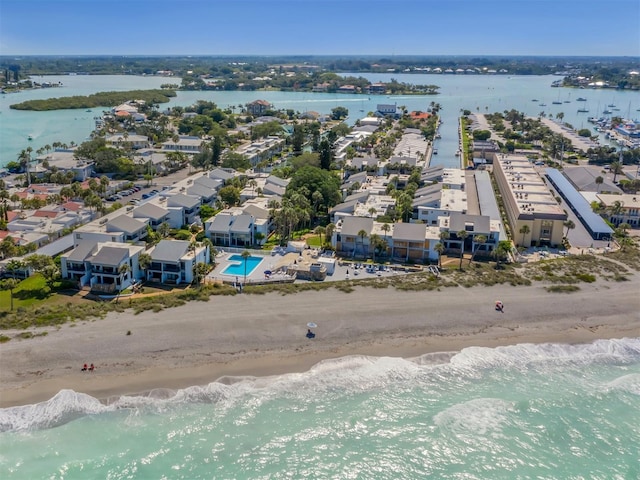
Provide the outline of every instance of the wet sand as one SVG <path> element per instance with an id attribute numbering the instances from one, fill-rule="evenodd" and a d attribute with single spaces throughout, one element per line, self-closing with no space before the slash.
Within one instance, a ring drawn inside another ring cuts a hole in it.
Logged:
<path id="1" fill-rule="evenodd" d="M 470 346 L 488 346 L 544 342 L 585 343 L 599 338 L 640 337 L 640 288 L 635 274 L 630 282 L 581 284 L 578 292 L 569 294 L 547 293 L 542 286 L 521 287 L 447 288 L 439 292 L 399 292 L 392 289 L 359 288 L 349 294 L 334 290 L 286 295 L 240 295 L 233 297 L 212 297 L 209 302 L 193 302 L 181 307 L 136 315 L 130 312 L 109 314 L 105 319 L 45 328 L 47 335 L 25 340 L 14 339 L 0 346 L 0 407 L 35 403 L 49 399 L 63 388 L 90 394 L 105 401 L 124 394 L 138 394 L 164 388 L 174 389 L 206 384 L 226 376 L 261 376 L 304 371 L 321 360 L 356 354 L 379 356 L 413 357 L 432 352 L 457 351 Z M 311 340 L 305 337 L 308 321 L 317 323 L 316 338 Z M 504 313 L 494 311 L 494 303 L 498 298 L 505 303 Z M 95 363 L 95 372 L 80 372 L 83 363 Z"/>

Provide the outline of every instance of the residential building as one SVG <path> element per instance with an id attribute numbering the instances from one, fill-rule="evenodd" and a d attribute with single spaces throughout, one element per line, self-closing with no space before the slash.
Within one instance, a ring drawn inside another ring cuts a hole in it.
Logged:
<path id="1" fill-rule="evenodd" d="M 77 246 L 81 243 L 86 242 L 132 242 L 143 240 L 147 234 L 147 222 L 143 219 L 136 219 L 127 214 L 135 208 L 132 206 L 125 207 L 79 227 L 74 232 L 74 245 Z"/>
<path id="2" fill-rule="evenodd" d="M 196 154 L 201 152 L 205 140 L 195 136 L 179 136 L 178 141 L 171 140 L 165 141 L 162 145 L 162 150 L 166 152 L 180 152 L 188 154 Z"/>
<path id="3" fill-rule="evenodd" d="M 518 155 L 493 154 L 493 167 L 494 177 L 502 196 L 503 203 L 512 231 L 514 241 L 525 247 L 529 247 L 534 244 L 556 246 L 561 245 L 563 238 L 563 225 L 567 218 L 567 214 L 562 209 L 527 157 Z M 529 233 L 523 235 L 519 233 L 526 226 Z"/>
<path id="4" fill-rule="evenodd" d="M 116 242 L 102 242 L 84 241 L 79 244 L 70 252 L 61 255 L 61 277 L 78 282 L 79 287 L 89 286 L 92 290 L 104 293 L 113 293 L 122 291 L 131 286 L 136 280 L 141 278 L 141 272 L 138 261 L 140 253 L 144 252 L 145 246 Z"/>
<path id="5" fill-rule="evenodd" d="M 173 195 L 169 195 L 158 199 L 161 203 L 165 203 L 165 208 L 169 211 L 168 222 L 172 228 L 179 228 L 184 225 L 190 225 L 194 223 L 200 212 L 201 201 L 199 197 L 179 193 Z M 163 202 L 163 198 L 167 199 Z"/>
<path id="6" fill-rule="evenodd" d="M 334 244 L 337 252 L 350 256 L 368 256 L 370 252 L 370 245 L 369 238 L 373 229 L 374 221 L 372 218 L 348 216 L 341 219 L 336 225 L 335 240 Z"/>
<path id="7" fill-rule="evenodd" d="M 633 228 L 640 228 L 640 195 L 636 194 L 624 194 L 620 195 L 608 194 L 598 194 L 597 197 L 605 207 L 606 217 L 611 223 L 617 226 L 624 223 L 628 224 Z"/>
<path id="8" fill-rule="evenodd" d="M 265 100 L 256 100 L 246 104 L 246 109 L 248 113 L 254 116 L 260 116 L 265 114 L 269 110 L 273 108 L 272 104 L 271 104 Z"/>
<path id="9" fill-rule="evenodd" d="M 119 147 L 128 147 L 134 149 L 141 149 L 150 147 L 150 143 L 148 137 L 143 135 L 131 134 L 123 133 L 119 133 L 106 137 L 106 144 Z"/>
<path id="10" fill-rule="evenodd" d="M 168 284 L 188 284 L 193 282 L 195 278 L 195 271 L 197 263 L 208 263 L 209 255 L 209 247 L 200 245 L 192 246 L 189 241 L 171 240 L 162 240 L 148 252 L 151 258 L 151 262 L 144 274 L 146 279 L 152 282 L 158 282 Z"/>
<path id="11" fill-rule="evenodd" d="M 236 247 L 244 247 L 254 245 L 254 216 L 234 210 L 221 212 L 217 215 L 205 223 L 205 228 L 206 236 L 211 239 L 213 245 Z"/>
<path id="12" fill-rule="evenodd" d="M 380 94 L 382 95 L 386 93 L 387 88 L 385 83 L 377 82 L 378 83 L 373 83 L 369 85 L 368 90 L 370 94 Z"/>
<path id="13" fill-rule="evenodd" d="M 390 248 L 392 257 L 404 261 L 424 262 L 432 260 L 437 260 L 437 253 L 433 247 L 440 241 L 438 228 L 430 227 L 424 224 L 412 223 L 395 223 L 393 229 Z"/>

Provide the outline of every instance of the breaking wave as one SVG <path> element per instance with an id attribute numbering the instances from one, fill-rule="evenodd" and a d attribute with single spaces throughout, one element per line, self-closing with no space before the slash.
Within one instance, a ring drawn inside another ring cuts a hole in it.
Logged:
<path id="1" fill-rule="evenodd" d="M 382 389 L 392 385 L 403 385 L 408 388 L 426 379 L 444 381 L 456 377 L 474 377 L 486 370 L 533 369 L 543 374 L 546 369 L 562 367 L 578 367 L 597 364 L 624 365 L 640 361 L 640 338 L 624 338 L 611 340 L 598 340 L 588 344 L 573 345 L 563 344 L 523 344 L 494 348 L 472 347 L 456 352 L 427 354 L 413 359 L 356 355 L 321 361 L 306 372 L 264 377 L 223 377 L 207 385 L 190 387 L 178 390 L 156 389 L 143 395 L 123 396 L 112 399 L 105 404 L 92 396 L 70 390 L 62 390 L 51 399 L 37 404 L 0 409 L 0 431 L 7 432 L 53 428 L 85 416 L 125 410 L 155 409 L 160 412 L 178 405 L 190 403 L 210 403 L 226 407 L 238 399 L 251 395 L 266 400 L 279 397 L 307 397 L 332 393 L 341 395 Z M 443 412 L 436 420 L 440 426 L 451 425 L 455 431 L 479 426 L 474 419 L 484 425 L 489 420 L 498 423 L 502 412 L 509 407 L 505 404 L 498 405 L 487 399 L 471 401 L 463 407 L 478 413 L 476 417 L 462 416 L 460 411 Z M 623 391 L 640 396 L 640 374 L 621 375 L 602 388 Z M 460 423 L 456 417 L 467 418 Z"/>

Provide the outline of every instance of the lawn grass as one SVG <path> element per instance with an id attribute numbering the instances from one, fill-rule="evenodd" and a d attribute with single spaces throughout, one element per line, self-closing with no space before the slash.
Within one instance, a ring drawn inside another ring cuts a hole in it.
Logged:
<path id="1" fill-rule="evenodd" d="M 39 274 L 35 274 L 30 277 L 21 281 L 13 291 L 13 296 L 14 310 L 45 304 L 49 305 L 59 303 L 66 303 L 73 300 L 69 296 L 64 294 L 64 289 L 65 285 L 59 281 L 54 282 L 50 288 L 43 276 Z M 0 312 L 9 312 L 11 308 L 11 292 L 7 290 L 5 291 L 0 291 Z"/>
<path id="2" fill-rule="evenodd" d="M 306 242 L 308 246 L 315 247 L 321 247 L 322 245 L 320 236 L 311 236 L 306 238 Z"/>

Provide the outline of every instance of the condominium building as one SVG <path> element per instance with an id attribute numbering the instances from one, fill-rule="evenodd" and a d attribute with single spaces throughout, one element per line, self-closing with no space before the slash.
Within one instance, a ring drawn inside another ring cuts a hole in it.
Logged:
<path id="1" fill-rule="evenodd" d="M 563 234 L 563 223 L 567 220 L 567 215 L 560 206 L 544 181 L 527 157 L 518 155 L 493 154 L 493 169 L 495 180 L 501 193 L 504 206 L 512 231 L 513 238 L 516 244 L 526 247 L 534 245 L 545 245 L 556 246 L 562 244 Z"/>

